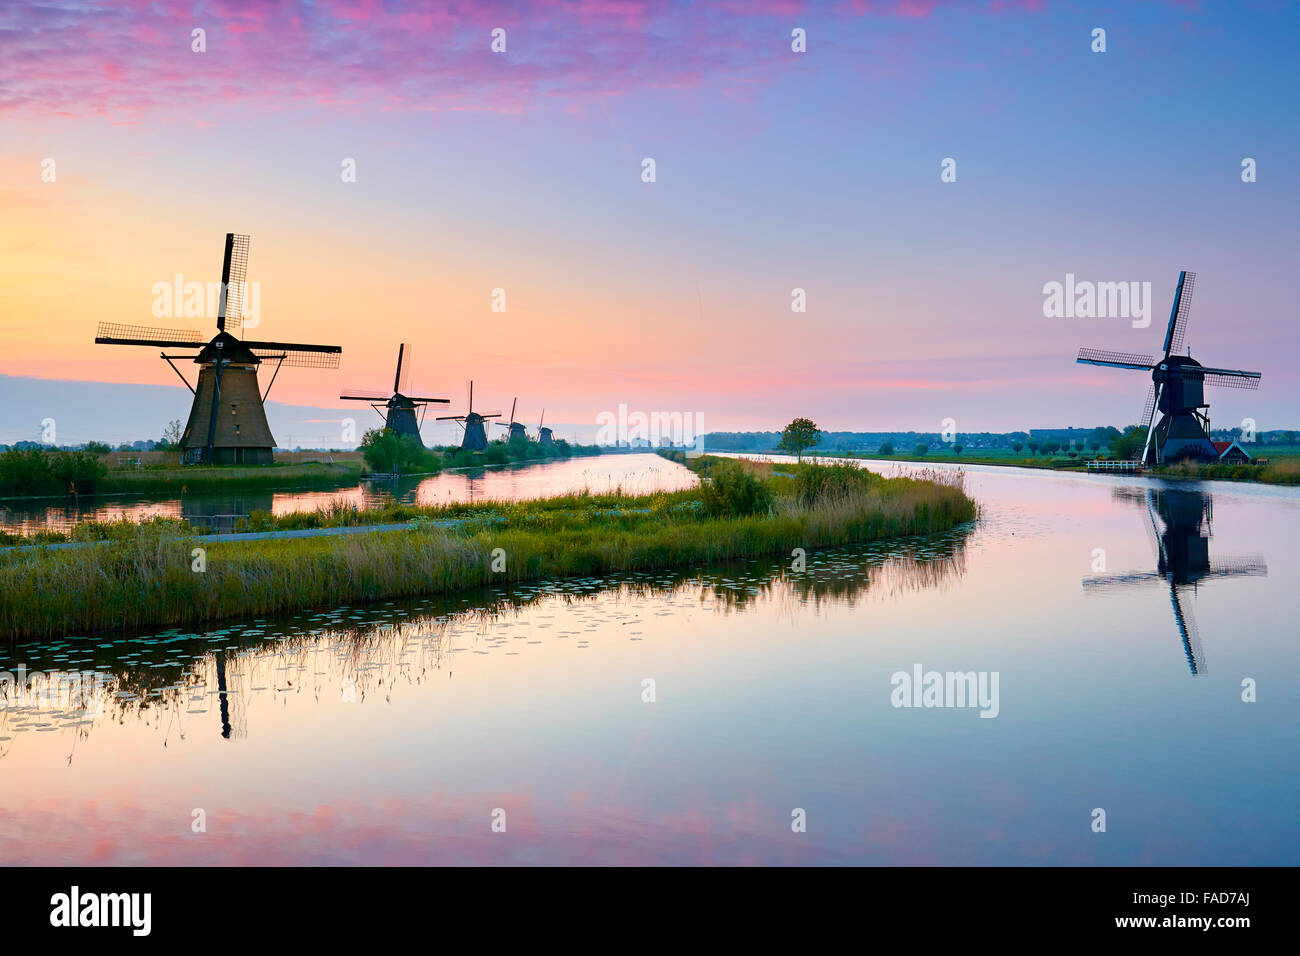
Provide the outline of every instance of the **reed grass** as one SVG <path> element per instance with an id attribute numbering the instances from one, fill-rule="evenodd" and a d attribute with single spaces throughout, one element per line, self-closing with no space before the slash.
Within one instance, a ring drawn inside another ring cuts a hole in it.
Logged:
<path id="1" fill-rule="evenodd" d="M 1271 484 L 1290 485 L 1300 484 L 1300 458 L 1286 457 L 1265 465 L 1217 463 L 1205 464 L 1182 462 L 1172 466 L 1159 468 L 1155 471 L 1162 476 L 1193 478 L 1209 480 L 1245 480 Z"/>
<path id="2" fill-rule="evenodd" d="M 173 494 L 280 489 L 292 487 L 332 487 L 358 481 L 362 472 L 361 460 L 334 461 L 262 466 L 186 466 L 149 467 L 136 470 L 110 471 L 96 484 L 96 494 L 168 493 Z"/>
<path id="3" fill-rule="evenodd" d="M 167 520 L 119 528 L 99 546 L 0 552 L 0 637 L 27 638 L 198 624 L 238 615 L 270 615 L 323 606 L 457 592 L 486 585 L 674 567 L 944 531 L 973 519 L 977 509 L 950 472 L 940 481 L 876 477 L 859 487 L 836 485 L 836 491 L 807 504 L 784 490 L 793 479 L 772 475 L 770 466 L 764 472 L 776 502 L 766 514 L 724 518 L 706 517 L 695 490 L 635 497 L 585 494 L 507 504 L 467 505 L 427 509 L 405 530 L 308 538 L 202 542 Z M 426 520 L 428 514 L 473 518 L 452 529 Z M 205 550 L 206 570 L 192 570 L 192 550 Z M 492 571 L 494 549 L 505 552 L 505 571 Z"/>

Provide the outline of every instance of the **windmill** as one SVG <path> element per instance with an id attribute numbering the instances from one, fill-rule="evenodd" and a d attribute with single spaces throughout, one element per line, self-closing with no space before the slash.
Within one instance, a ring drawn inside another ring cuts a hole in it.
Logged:
<path id="1" fill-rule="evenodd" d="M 1163 357 L 1154 364 L 1150 355 L 1114 352 L 1082 348 L 1076 362 L 1100 366 L 1150 371 L 1152 378 L 1140 425 L 1147 433 L 1140 461 L 1144 464 L 1162 464 L 1184 458 L 1217 460 L 1218 454 L 1209 437 L 1208 403 L 1204 401 L 1204 385 L 1256 390 L 1262 375 L 1258 372 L 1204 367 L 1189 355 L 1173 354 L 1182 350 L 1196 273 L 1182 271 L 1180 276 L 1163 345 Z M 1155 417 L 1157 411 L 1161 414 L 1158 423 Z"/>
<path id="2" fill-rule="evenodd" d="M 396 371 L 391 395 L 379 391 L 361 390 L 349 390 L 340 395 L 341 400 L 369 401 L 378 413 L 381 405 L 387 410 L 379 413 L 385 418 L 385 426 L 399 435 L 411 437 L 423 448 L 419 425 L 416 415 L 416 407 L 421 409 L 420 421 L 428 404 L 449 404 L 450 399 L 424 397 L 409 395 L 409 371 L 411 363 L 411 347 L 403 342 L 399 347 Z"/>
<path id="3" fill-rule="evenodd" d="M 543 426 L 544 421 L 545 409 L 543 409 L 538 427 L 537 442 L 543 446 L 549 446 L 553 445 L 553 434 L 552 429 Z"/>
<path id="4" fill-rule="evenodd" d="M 486 419 L 501 417 L 501 412 L 481 413 L 473 411 L 473 384 L 472 379 L 468 384 L 469 394 L 468 398 L 467 413 L 460 415 L 444 416 L 436 417 L 436 421 L 452 420 L 460 422 L 464 430 L 464 435 L 461 446 L 461 450 L 476 451 L 485 451 L 488 445 L 485 424 Z"/>
<path id="5" fill-rule="evenodd" d="M 1085 593 L 1091 594 L 1163 583 L 1168 584 L 1173 614 L 1192 675 L 1205 674 L 1205 659 L 1188 592 L 1194 595 L 1200 582 L 1210 579 L 1267 575 L 1267 564 L 1257 555 L 1226 558 L 1216 562 L 1210 561 L 1208 543 L 1212 534 L 1213 502 L 1209 494 L 1189 489 L 1149 488 L 1142 490 L 1116 489 L 1116 497 L 1129 498 L 1145 506 L 1150 525 L 1148 529 L 1157 565 L 1155 571 L 1093 576 L 1082 580 Z"/>
<path id="6" fill-rule="evenodd" d="M 512 443 L 520 443 L 527 442 L 528 438 L 524 424 L 515 421 L 515 412 L 517 405 L 517 397 L 512 400 L 512 410 L 510 416 L 509 422 L 498 422 L 497 425 L 507 428 L 508 431 L 507 440 Z"/>
<path id="7" fill-rule="evenodd" d="M 179 444 L 183 461 L 216 464 L 271 464 L 275 442 L 266 419 L 264 402 L 282 366 L 338 368 L 341 346 L 239 340 L 227 329 L 242 327 L 246 294 L 246 277 L 249 236 L 226 234 L 216 325 L 217 334 L 206 343 L 199 331 L 144 327 L 106 322 L 99 323 L 95 344 L 146 346 L 173 349 L 198 350 L 197 354 L 162 355 L 194 395 L 191 411 Z M 200 366 L 196 385 L 191 385 L 172 360 L 188 358 Z M 259 389 L 257 371 L 264 361 L 277 363 L 265 393 Z"/>

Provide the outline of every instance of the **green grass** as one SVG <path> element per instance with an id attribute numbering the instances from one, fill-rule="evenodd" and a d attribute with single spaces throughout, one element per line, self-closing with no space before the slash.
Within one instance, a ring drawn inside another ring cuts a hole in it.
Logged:
<path id="1" fill-rule="evenodd" d="M 1300 458 L 1288 457 L 1278 457 L 1272 454 L 1260 454 L 1261 458 L 1268 458 L 1268 465 L 1199 464 L 1186 462 L 1155 469 L 1155 473 L 1163 477 L 1188 478 L 1208 480 L 1242 480 L 1273 484 L 1288 485 L 1300 485 Z"/>
<path id="2" fill-rule="evenodd" d="M 1270 464 L 1261 466 L 1247 465 L 1182 463 L 1154 468 L 1152 473 L 1163 477 L 1253 481 L 1263 483 L 1289 485 L 1300 484 L 1300 449 L 1293 446 L 1260 446 L 1249 449 L 1260 458 L 1268 459 Z M 1067 456 L 1030 456 L 1024 451 L 1016 453 L 1010 449 L 981 449 L 979 453 L 957 455 L 934 450 L 924 456 L 897 454 L 885 456 L 859 452 L 819 452 L 818 457 L 854 460 L 900 462 L 923 465 L 928 462 L 976 465 L 1009 466 L 1071 471 L 1087 471 L 1087 462 L 1099 459 L 1092 453 L 1072 459 Z"/>
<path id="3" fill-rule="evenodd" d="M 681 566 L 944 531 L 974 519 L 977 507 L 963 492 L 960 472 L 924 479 L 870 476 L 850 482 L 834 482 L 810 503 L 800 496 L 796 466 L 742 465 L 769 489 L 772 503 L 764 513 L 733 517 L 709 517 L 697 490 L 641 496 L 578 495 L 509 504 L 451 506 L 420 515 L 408 530 L 312 538 L 205 542 L 206 571 L 192 571 L 193 536 L 165 520 L 120 527 L 102 544 L 76 548 L 0 552 L 0 637 L 24 638 L 205 623 L 233 616 L 278 614 L 314 607 L 456 592 L 493 584 Z M 471 518 L 453 530 L 428 524 L 427 516 Z M 505 571 L 492 571 L 494 550 L 504 551 Z"/>
<path id="4" fill-rule="evenodd" d="M 172 494 L 279 489 L 294 487 L 334 487 L 359 481 L 363 464 L 358 460 L 329 463 L 319 462 L 262 466 L 155 466 L 132 470 L 111 471 L 98 482 L 95 489 L 96 494 Z"/>

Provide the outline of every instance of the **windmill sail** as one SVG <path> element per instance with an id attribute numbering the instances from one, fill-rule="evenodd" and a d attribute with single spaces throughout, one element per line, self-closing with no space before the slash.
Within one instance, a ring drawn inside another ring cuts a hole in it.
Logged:
<path id="1" fill-rule="evenodd" d="M 199 331 L 139 326 L 100 321 L 95 339 L 96 344 L 155 346 L 169 348 L 201 347 L 206 341 Z"/>
<path id="2" fill-rule="evenodd" d="M 1196 276 L 1194 272 L 1182 271 L 1180 275 L 1165 339 L 1163 345 L 1163 351 L 1166 358 L 1172 354 L 1181 353 L 1183 345 Z"/>
<path id="3" fill-rule="evenodd" d="M 240 328 L 246 313 L 246 280 L 249 246 L 249 235 L 227 234 L 222 273 L 221 288 L 217 322 L 218 329 L 224 331 L 227 327 Z"/>

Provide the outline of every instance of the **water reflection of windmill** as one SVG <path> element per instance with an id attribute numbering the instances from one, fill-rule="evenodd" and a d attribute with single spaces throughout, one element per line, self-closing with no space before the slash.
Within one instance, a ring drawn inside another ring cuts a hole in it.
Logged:
<path id="1" fill-rule="evenodd" d="M 450 399 L 424 397 L 411 395 L 409 384 L 411 361 L 411 348 L 403 342 L 400 346 L 392 394 L 379 391 L 350 389 L 340 395 L 340 400 L 354 400 L 370 402 L 378 413 L 381 406 L 386 410 L 380 413 L 385 419 L 385 426 L 399 435 L 411 437 L 423 447 L 419 429 L 428 404 L 449 404 Z M 416 407 L 420 408 L 420 418 L 417 422 Z"/>
<path id="2" fill-rule="evenodd" d="M 1175 619 L 1191 671 L 1194 675 L 1206 673 L 1205 659 L 1189 596 L 1195 594 L 1200 583 L 1209 579 L 1267 575 L 1267 566 L 1262 557 L 1255 555 L 1210 560 L 1208 542 L 1212 534 L 1213 502 L 1211 495 L 1196 490 L 1164 488 L 1116 489 L 1116 497 L 1130 499 L 1145 506 L 1149 522 L 1149 531 L 1157 564 L 1156 571 L 1101 575 L 1082 579 L 1086 594 L 1167 583 Z"/>

